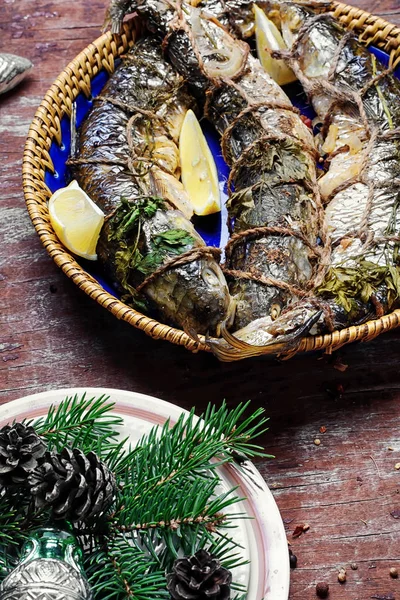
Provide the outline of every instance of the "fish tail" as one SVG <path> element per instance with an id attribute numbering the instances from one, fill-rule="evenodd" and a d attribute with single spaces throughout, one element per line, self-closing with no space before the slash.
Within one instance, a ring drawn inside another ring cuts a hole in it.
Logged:
<path id="1" fill-rule="evenodd" d="M 226 327 L 222 327 L 222 339 L 208 338 L 206 340 L 211 350 L 216 357 L 223 362 L 230 362 L 261 355 L 293 355 L 297 352 L 302 338 L 307 335 L 312 327 L 319 319 L 324 311 L 320 310 L 315 313 L 303 324 L 293 332 L 272 338 L 270 342 L 260 346 L 250 344 L 238 338 L 227 331 Z"/>

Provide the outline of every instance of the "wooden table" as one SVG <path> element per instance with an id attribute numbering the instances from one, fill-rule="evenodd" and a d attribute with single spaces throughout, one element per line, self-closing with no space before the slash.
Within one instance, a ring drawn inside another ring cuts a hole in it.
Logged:
<path id="1" fill-rule="evenodd" d="M 36 64 L 31 76 L 16 92 L 0 98 L 0 302 L 0 399 L 3 403 L 28 394 L 67 386 L 100 386 L 127 389 L 154 395 L 187 408 L 195 406 L 200 413 L 208 401 L 218 404 L 225 398 L 231 407 L 241 400 L 251 399 L 253 408 L 263 406 L 270 417 L 270 429 L 261 442 L 277 459 L 259 462 L 260 470 L 273 491 L 282 514 L 292 548 L 298 559 L 298 568 L 292 571 L 291 600 L 314 600 L 316 584 L 321 581 L 330 582 L 330 600 L 400 599 L 400 580 L 390 578 L 389 567 L 400 567 L 400 472 L 394 468 L 400 461 L 400 331 L 389 333 L 372 342 L 348 347 L 333 358 L 316 354 L 297 357 L 288 362 L 264 359 L 222 365 L 208 354 L 194 355 L 164 342 L 155 342 L 126 324 L 121 323 L 77 289 L 53 263 L 40 244 L 25 208 L 21 182 L 21 160 L 25 137 L 34 112 L 55 77 L 77 53 L 98 36 L 107 0 L 0 0 L 0 49 L 28 56 Z M 400 0 L 358 0 L 356 4 L 400 25 Z M 296 525 L 309 524 L 309 530 L 297 538 L 291 537 Z M 347 569 L 347 582 L 340 585 L 336 576 L 341 566 Z"/>

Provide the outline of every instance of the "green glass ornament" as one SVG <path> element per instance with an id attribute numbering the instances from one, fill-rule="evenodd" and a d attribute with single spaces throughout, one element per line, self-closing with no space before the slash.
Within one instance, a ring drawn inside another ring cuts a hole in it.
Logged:
<path id="1" fill-rule="evenodd" d="M 72 533 L 51 528 L 42 528 L 34 532 L 29 540 L 23 545 L 21 560 L 17 567 L 4 579 L 0 586 L 0 600 L 92 600 L 93 597 L 82 567 L 82 553 Z"/>

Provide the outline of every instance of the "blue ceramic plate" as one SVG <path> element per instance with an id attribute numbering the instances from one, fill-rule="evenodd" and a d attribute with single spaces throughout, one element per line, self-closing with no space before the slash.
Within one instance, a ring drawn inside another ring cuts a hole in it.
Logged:
<path id="1" fill-rule="evenodd" d="M 194 217 L 194 224 L 197 230 L 209 246 L 225 248 L 229 235 L 227 223 L 227 212 L 225 204 L 228 197 L 227 188 L 227 182 L 229 174 L 229 169 L 222 156 L 218 134 L 206 120 L 202 120 L 201 125 L 215 160 L 219 178 L 222 209 L 221 213 L 205 217 Z M 70 175 L 66 162 L 69 156 L 71 143 L 70 120 L 65 114 L 61 121 L 62 143 L 60 147 L 54 140 L 49 151 L 55 170 L 54 174 L 46 170 L 45 182 L 52 193 L 70 183 Z M 107 71 L 102 71 L 92 79 L 91 86 L 92 95 L 89 99 L 82 93 L 77 96 L 76 103 L 76 122 L 78 128 L 93 105 L 93 98 L 99 95 L 109 77 Z M 294 105 L 300 109 L 301 113 L 312 119 L 316 116 L 309 103 L 299 83 L 295 83 L 284 88 Z M 103 288 L 114 296 L 118 297 L 116 290 L 102 277 L 99 265 L 94 262 L 78 258 L 76 259 L 86 271 L 96 279 Z M 389 62 L 389 55 L 371 45 L 370 50 L 386 67 Z M 400 79 L 400 66 L 394 74 Z"/>

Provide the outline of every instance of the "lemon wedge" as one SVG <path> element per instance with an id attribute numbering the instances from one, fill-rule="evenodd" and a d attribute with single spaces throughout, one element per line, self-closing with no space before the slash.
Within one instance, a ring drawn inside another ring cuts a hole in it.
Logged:
<path id="1" fill-rule="evenodd" d="M 67 186 L 56 191 L 51 197 L 49 201 L 49 214 L 51 223 L 57 236 L 66 248 L 78 256 L 91 260 L 97 260 L 96 247 L 99 236 L 104 220 L 104 214 L 81 188 L 77 182 L 73 181 Z"/>
<path id="2" fill-rule="evenodd" d="M 185 116 L 180 133 L 179 146 L 182 182 L 193 208 L 194 214 L 203 216 L 211 214 L 221 211 L 221 206 L 220 195 L 218 178 L 216 166 L 212 154 L 196 117 L 192 110 L 188 110 Z"/>
<path id="3" fill-rule="evenodd" d="M 254 4 L 256 44 L 258 57 L 265 71 L 280 85 L 284 85 L 296 81 L 296 77 L 291 69 L 281 60 L 272 58 L 268 50 L 283 50 L 287 49 L 281 34 L 276 26 L 266 15 L 263 10 Z"/>

